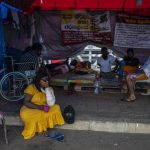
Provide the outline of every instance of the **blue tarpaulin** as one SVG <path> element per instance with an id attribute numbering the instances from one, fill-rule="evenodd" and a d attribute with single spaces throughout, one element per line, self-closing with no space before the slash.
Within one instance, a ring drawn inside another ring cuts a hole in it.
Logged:
<path id="1" fill-rule="evenodd" d="M 0 12 L 0 63 L 1 61 L 0 65 L 0 69 L 4 68 L 4 62 L 5 48 L 4 35 L 3 26 L 2 19 L 1 10 Z"/>
<path id="2" fill-rule="evenodd" d="M 2 19 L 7 18 L 7 13 L 9 8 L 10 9 L 17 12 L 21 12 L 23 11 L 10 5 L 6 3 L 2 2 L 0 4 L 0 63 L 1 61 L 0 65 L 0 69 L 4 68 L 4 57 L 6 54 L 5 46 L 4 35 L 3 24 Z"/>

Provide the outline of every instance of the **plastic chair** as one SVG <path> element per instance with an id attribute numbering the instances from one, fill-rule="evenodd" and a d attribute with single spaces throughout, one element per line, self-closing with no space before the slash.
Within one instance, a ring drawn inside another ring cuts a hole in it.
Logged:
<path id="1" fill-rule="evenodd" d="M 2 111 L 0 111 L 0 120 L 1 118 L 3 128 L 5 140 L 6 144 L 8 144 L 7 131 L 5 121 L 4 115 Z"/>

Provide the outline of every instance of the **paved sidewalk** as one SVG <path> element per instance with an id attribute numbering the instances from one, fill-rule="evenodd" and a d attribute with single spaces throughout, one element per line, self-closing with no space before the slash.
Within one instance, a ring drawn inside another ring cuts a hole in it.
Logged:
<path id="1" fill-rule="evenodd" d="M 58 130 L 54 129 L 53 132 L 59 132 L 63 134 L 64 134 L 64 142 L 59 142 L 55 140 L 52 140 L 41 135 L 38 135 L 29 140 L 24 140 L 22 136 L 21 135 L 22 127 L 8 127 L 8 140 L 9 144 L 7 146 L 5 143 L 3 135 L 1 131 L 0 132 L 0 149 L 3 150 L 148 150 L 150 149 L 150 145 L 149 138 L 150 140 L 150 135 L 146 134 L 139 134 L 119 133 L 109 133 L 103 132 L 85 131 L 65 130 Z M 51 133 L 51 130 L 48 132 Z"/>
<path id="2" fill-rule="evenodd" d="M 57 89 L 55 92 L 56 98 L 62 109 L 62 111 L 64 107 L 68 105 L 72 105 L 74 108 L 76 112 L 76 120 L 74 124 L 70 125 L 65 125 L 60 127 L 61 129 L 82 130 L 101 131 L 108 132 L 112 132 L 135 133 L 144 133 L 149 134 L 150 132 L 150 96 L 144 96 L 138 95 L 137 97 L 137 101 L 131 103 L 127 102 L 123 102 L 119 100 L 123 97 L 127 95 L 126 94 L 118 93 L 101 93 L 97 95 L 91 92 L 91 93 L 80 92 L 75 95 L 66 96 L 65 91 Z M 23 125 L 19 117 L 19 113 L 18 113 L 21 106 L 21 102 L 20 104 L 12 103 L 6 104 L 8 103 L 0 102 L 2 103 L 0 108 L 1 108 L 7 112 L 6 123 L 9 125 Z M 15 113 L 9 112 L 7 111 L 12 111 L 10 110 L 15 111 Z"/>

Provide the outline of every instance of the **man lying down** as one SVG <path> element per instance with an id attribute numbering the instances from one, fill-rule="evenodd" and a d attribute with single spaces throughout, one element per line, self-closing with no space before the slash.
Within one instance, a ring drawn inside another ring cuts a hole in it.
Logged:
<path id="1" fill-rule="evenodd" d="M 73 72 L 77 74 L 87 74 L 92 72 L 92 70 L 90 66 L 89 62 L 79 62 L 76 60 L 75 59 L 71 61 L 71 62 L 69 65 L 68 58 L 67 60 L 59 63 L 51 64 L 47 64 L 46 67 L 53 77 L 54 76 L 58 74 L 65 74 L 69 72 Z"/>

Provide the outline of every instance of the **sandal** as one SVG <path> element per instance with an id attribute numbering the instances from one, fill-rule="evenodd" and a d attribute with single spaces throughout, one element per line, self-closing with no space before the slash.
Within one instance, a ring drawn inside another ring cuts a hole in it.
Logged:
<path id="1" fill-rule="evenodd" d="M 64 142 L 64 135 L 58 132 L 52 132 L 54 133 L 50 133 L 52 134 L 45 136 L 51 139 L 56 140 L 60 142 Z"/>
<path id="2" fill-rule="evenodd" d="M 128 101 L 135 101 L 136 99 L 136 97 L 135 96 L 131 96 L 126 99 Z"/>
<path id="3" fill-rule="evenodd" d="M 126 102 L 135 102 L 136 99 L 131 100 L 127 99 L 126 98 Z"/>
<path id="4" fill-rule="evenodd" d="M 128 99 L 123 98 L 119 100 L 122 100 L 120 101 L 129 102 L 135 102 L 136 98 L 134 99 L 130 99 L 126 98 Z"/>

